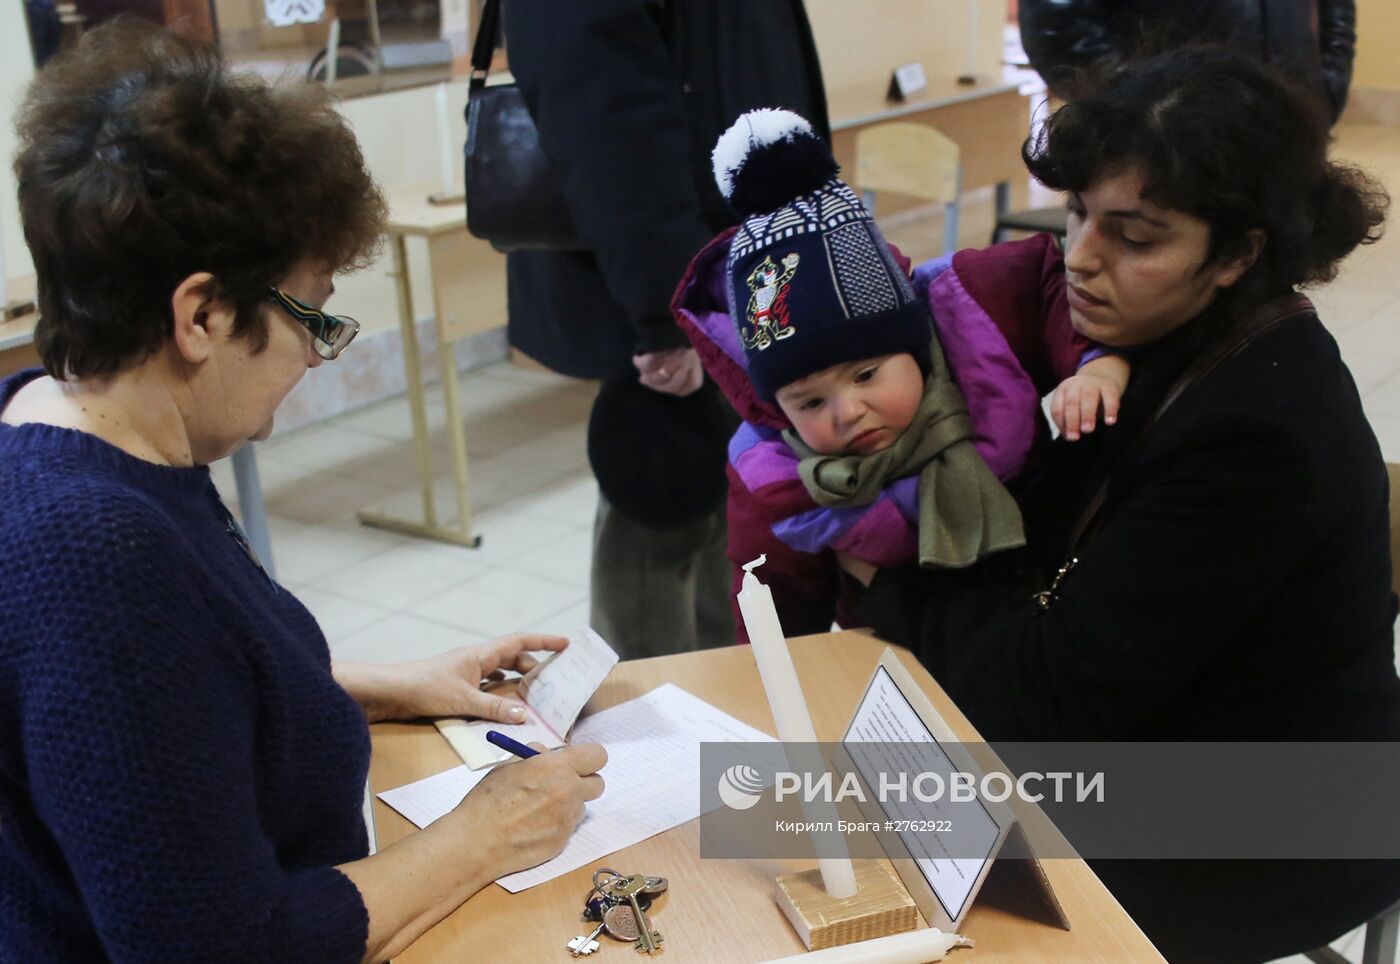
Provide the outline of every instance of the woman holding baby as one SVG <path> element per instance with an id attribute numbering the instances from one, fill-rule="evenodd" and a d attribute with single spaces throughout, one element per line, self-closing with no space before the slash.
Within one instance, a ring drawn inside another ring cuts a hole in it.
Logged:
<path id="1" fill-rule="evenodd" d="M 995 562 L 954 573 L 889 568 L 873 576 L 858 613 L 883 636 L 910 646 L 988 741 L 1400 741 L 1400 684 L 1395 670 L 1386 470 L 1353 381 L 1332 338 L 1298 287 L 1332 280 L 1347 253 L 1379 236 L 1387 199 L 1376 181 L 1328 159 L 1327 120 L 1308 97 L 1270 70 L 1211 48 L 1197 47 L 1123 66 L 1054 114 L 1023 151 L 1033 176 L 1067 195 L 1069 227 L 1061 274 L 1045 298 L 1066 301 L 1075 331 L 1126 358 L 1133 372 L 1116 421 L 1077 441 L 1056 443 L 1029 477 L 1024 499 L 1029 554 L 1045 592 L 1034 598 Z M 1367 920 L 1400 897 L 1400 864 L 1394 861 L 1105 862 L 1094 868 L 1169 960 L 1261 960 L 1314 948 Z M 1057 396 L 1060 423 L 1091 429 L 1097 405 L 1071 392 Z"/>
<path id="2" fill-rule="evenodd" d="M 1386 468 L 1339 349 L 1298 287 L 1329 281 L 1354 247 L 1378 238 L 1388 198 L 1366 174 L 1328 161 L 1328 125 L 1315 100 L 1271 69 L 1211 47 L 1187 48 L 1119 67 L 1054 114 L 1022 151 L 1033 176 L 1068 197 L 1068 237 L 1062 253 L 1045 236 L 951 256 L 907 272 L 802 122 L 777 110 L 746 114 L 715 147 L 716 179 L 746 220 L 698 254 L 675 297 L 678 320 L 745 422 L 730 447 L 730 558 L 738 566 L 758 556 L 789 635 L 862 624 L 914 651 L 988 741 L 1400 741 L 1400 682 L 1395 673 Z M 1322 945 L 1400 898 L 1400 861 L 1378 861 L 1095 861 L 1095 869 L 1170 961 L 1263 960 Z M 1039 398 L 1048 394 L 1061 441 L 1039 438 Z"/>

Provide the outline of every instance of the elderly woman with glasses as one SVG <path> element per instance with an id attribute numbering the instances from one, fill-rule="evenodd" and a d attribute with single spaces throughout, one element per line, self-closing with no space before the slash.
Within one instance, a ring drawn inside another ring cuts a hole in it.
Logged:
<path id="1" fill-rule="evenodd" d="M 275 408 L 308 369 L 336 357 L 356 335 L 356 323 L 324 313 L 334 274 L 371 259 L 385 209 L 349 130 L 317 88 L 277 88 L 226 73 L 216 54 L 151 27 L 119 22 L 98 29 L 40 73 L 19 114 L 18 184 L 21 215 L 38 274 L 41 319 L 35 336 L 44 367 L 0 381 L 0 832 L 0 960 L 380 960 L 396 953 L 491 880 L 557 854 L 601 785 L 602 749 L 571 747 L 503 767 L 433 827 L 369 857 L 362 805 L 370 750 L 366 719 L 472 713 L 510 722 L 515 704 L 482 693 L 480 683 L 498 669 L 531 667 L 527 650 L 562 648 L 560 638 L 516 636 L 402 667 L 332 664 L 325 639 L 307 609 L 265 574 L 215 490 L 206 465 L 269 432 Z"/>

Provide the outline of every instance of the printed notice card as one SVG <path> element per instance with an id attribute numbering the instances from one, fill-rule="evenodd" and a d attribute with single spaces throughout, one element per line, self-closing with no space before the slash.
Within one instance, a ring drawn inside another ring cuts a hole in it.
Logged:
<path id="1" fill-rule="evenodd" d="M 979 794 L 918 796 L 905 793 L 873 793 L 881 823 L 898 829 L 880 837 L 885 850 L 926 920 L 943 930 L 958 930 L 993 862 L 1011 835 L 1024 833 L 1011 809 Z M 893 652 L 886 650 L 841 741 L 848 763 L 868 787 L 889 783 L 894 774 L 946 787 L 962 779 L 976 781 L 983 771 Z M 1068 925 L 1038 864 L 1032 859 L 1034 883 L 1067 929 Z M 1034 853 L 1027 841 L 1023 852 Z"/>

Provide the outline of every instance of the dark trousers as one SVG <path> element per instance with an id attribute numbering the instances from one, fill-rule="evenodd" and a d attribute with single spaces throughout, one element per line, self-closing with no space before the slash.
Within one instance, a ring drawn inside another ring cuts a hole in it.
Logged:
<path id="1" fill-rule="evenodd" d="M 730 599 L 730 566 L 725 554 L 726 534 L 724 506 L 700 522 L 668 530 L 650 529 L 628 518 L 600 497 L 595 523 L 591 587 L 591 625 L 612 645 L 623 659 L 636 659 L 735 644 L 735 632 Z"/>

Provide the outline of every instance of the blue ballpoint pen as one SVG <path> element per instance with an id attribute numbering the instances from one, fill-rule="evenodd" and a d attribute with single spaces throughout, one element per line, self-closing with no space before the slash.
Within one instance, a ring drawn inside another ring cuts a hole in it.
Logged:
<path id="1" fill-rule="evenodd" d="M 488 730 L 485 735 L 486 740 L 492 744 L 513 754 L 523 759 L 538 755 L 539 751 L 517 741 L 496 730 Z"/>

